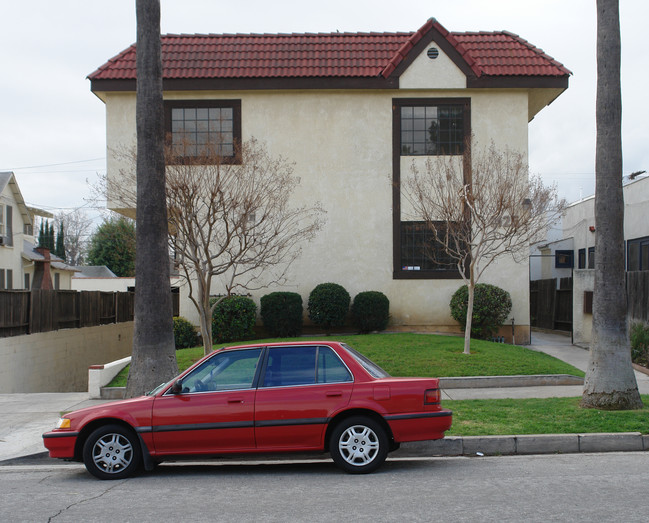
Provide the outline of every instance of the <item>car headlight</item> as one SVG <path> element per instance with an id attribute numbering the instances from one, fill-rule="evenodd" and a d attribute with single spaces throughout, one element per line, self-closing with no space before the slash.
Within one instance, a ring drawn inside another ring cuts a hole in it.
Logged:
<path id="1" fill-rule="evenodd" d="M 68 429 L 71 427 L 71 423 L 70 419 L 66 418 L 60 418 L 57 423 L 55 428 L 58 429 Z"/>

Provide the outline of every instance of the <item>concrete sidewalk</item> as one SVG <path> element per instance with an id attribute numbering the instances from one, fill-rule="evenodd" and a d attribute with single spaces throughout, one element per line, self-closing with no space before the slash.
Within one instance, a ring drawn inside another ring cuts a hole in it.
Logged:
<path id="1" fill-rule="evenodd" d="M 425 442 L 404 445 L 398 453 L 403 456 L 418 455 L 465 455 L 480 452 L 484 454 L 537 453 L 547 449 L 554 452 L 624 450 L 649 450 L 649 438 L 635 433 L 624 435 L 568 435 L 506 436 L 471 438 L 450 437 L 436 442 Z M 0 413 L 5 422 L 0 428 L 0 462 L 45 452 L 42 440 L 42 433 L 53 428 L 61 413 L 108 401 L 91 399 L 88 393 L 43 393 L 17 394 L 0 394 Z M 579 385 L 537 385 L 478 388 L 444 389 L 444 399 L 467 399 L 576 397 L 581 395 L 583 387 Z M 532 332 L 532 343 L 528 348 L 549 354 L 585 371 L 588 363 L 588 350 L 572 345 L 570 337 L 552 333 Z M 636 377 L 641 394 L 649 394 L 649 376 L 636 371 Z"/>

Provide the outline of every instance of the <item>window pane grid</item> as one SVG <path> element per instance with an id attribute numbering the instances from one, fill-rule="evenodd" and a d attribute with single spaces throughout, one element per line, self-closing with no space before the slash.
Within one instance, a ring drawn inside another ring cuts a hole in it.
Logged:
<path id="1" fill-rule="evenodd" d="M 442 106 L 401 106 L 401 155 L 449 155 L 462 154 L 464 142 L 463 105 L 446 105 Z"/>
<path id="2" fill-rule="evenodd" d="M 435 234 L 426 222 L 401 222 L 401 266 L 403 271 L 426 271 L 453 270 L 457 268 L 454 260 L 445 252 L 443 247 L 435 238 Z M 445 226 L 444 222 L 435 222 L 439 234 L 444 234 L 443 230 Z"/>
<path id="3" fill-rule="evenodd" d="M 171 130 L 174 153 L 181 156 L 206 156 L 212 153 L 229 157 L 234 156 L 234 112 L 231 107 L 217 108 L 200 108 L 187 107 L 183 108 L 171 108 Z"/>

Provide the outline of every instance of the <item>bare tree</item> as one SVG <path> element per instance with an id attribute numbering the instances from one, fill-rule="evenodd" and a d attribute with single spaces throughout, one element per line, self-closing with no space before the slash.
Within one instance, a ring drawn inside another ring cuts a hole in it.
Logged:
<path id="1" fill-rule="evenodd" d="M 595 283 L 593 302 L 593 328 L 589 362 L 581 404 L 584 407 L 617 410 L 642 408 L 642 404 L 632 366 L 628 335 L 623 238 L 624 234 L 624 206 L 622 180 L 622 156 L 621 123 L 622 111 L 620 70 L 621 60 L 621 43 L 618 0 L 597 0 L 597 50 L 596 147 L 596 193 L 595 197 L 596 239 Z"/>
<path id="2" fill-rule="evenodd" d="M 236 155 L 241 161 L 240 165 L 224 162 L 217 151 L 208 154 L 198 166 L 187 163 L 169 164 L 167 171 L 167 199 L 172 243 L 181 269 L 189 286 L 189 296 L 198 311 L 205 353 L 212 350 L 211 318 L 213 310 L 223 297 L 238 291 L 250 291 L 285 282 L 287 270 L 301 252 L 300 244 L 313 238 L 322 225 L 320 218 L 322 211 L 318 206 L 291 206 L 290 199 L 300 180 L 293 175 L 293 166 L 283 158 L 272 157 L 261 143 L 253 139 L 243 144 Z M 222 297 L 210 305 L 210 297 L 215 286 Z"/>
<path id="3" fill-rule="evenodd" d="M 165 200 L 165 176 L 161 46 L 160 35 L 160 0 L 136 0 L 137 30 L 137 90 L 136 94 L 137 148 L 136 271 L 135 316 L 132 360 L 126 390 L 126 397 L 134 397 L 152 389 L 160 383 L 170 379 L 178 372 L 174 344 L 167 241 L 167 218 Z"/>
<path id="4" fill-rule="evenodd" d="M 556 187 L 545 187 L 539 177 L 529 177 L 527 165 L 522 155 L 511 151 L 499 151 L 493 144 L 489 148 L 473 156 L 470 167 L 466 166 L 471 156 L 467 150 L 464 156 L 442 156 L 428 158 L 422 170 L 413 162 L 410 178 L 404 183 L 403 193 L 415 217 L 425 222 L 434 239 L 427 249 L 427 255 L 437 263 L 447 267 L 455 267 L 468 288 L 468 301 L 464 353 L 470 355 L 470 340 L 475 286 L 487 268 L 498 259 L 510 255 L 518 262 L 529 256 L 529 245 L 538 239 L 563 213 L 566 202 L 558 200 Z"/>
<path id="5" fill-rule="evenodd" d="M 90 237 L 93 225 L 91 220 L 84 211 L 80 209 L 76 209 L 72 212 L 64 211 L 55 214 L 55 222 L 63 225 L 65 231 L 64 240 L 64 245 L 68 264 L 75 266 L 83 265 L 87 250 L 88 238 Z"/>
<path id="6" fill-rule="evenodd" d="M 185 152 L 194 148 L 193 143 L 169 145 L 167 149 L 166 194 L 168 212 L 170 249 L 187 284 L 190 298 L 198 313 L 205 354 L 213 349 L 211 318 L 216 305 L 227 296 L 286 283 L 287 273 L 292 263 L 300 256 L 302 244 L 312 239 L 322 227 L 324 211 L 318 204 L 293 206 L 290 199 L 301 181 L 294 174 L 294 165 L 284 158 L 271 155 L 265 146 L 254 138 L 240 145 L 235 143 L 235 162 L 229 157 L 221 156 L 218 144 L 204 144 L 200 161 Z M 133 171 L 128 168 L 122 171 L 119 181 L 104 177 L 99 181 L 105 191 L 129 205 L 135 204 L 134 194 L 128 188 L 133 186 Z M 116 153 L 125 165 L 132 164 L 137 154 L 127 150 Z M 209 302 L 216 294 L 218 299 Z"/>

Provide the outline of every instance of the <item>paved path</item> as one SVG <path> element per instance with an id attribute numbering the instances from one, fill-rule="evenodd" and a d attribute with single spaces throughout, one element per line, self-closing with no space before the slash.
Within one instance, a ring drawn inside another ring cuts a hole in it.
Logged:
<path id="1" fill-rule="evenodd" d="M 0 415 L 4 421 L 0 428 L 0 461 L 44 452 L 41 434 L 53 428 L 61 413 L 100 403 L 107 400 L 91 400 L 89 393 L 68 393 L 0 394 Z M 583 386 L 536 386 L 531 387 L 476 388 L 470 389 L 449 389 L 443 392 L 446 399 L 480 399 L 554 397 L 576 397 L 581 395 Z M 586 370 L 589 352 L 585 349 L 572 345 L 570 337 L 551 333 L 533 332 L 530 349 L 544 352 L 569 363 L 582 370 Z M 636 376 L 641 394 L 649 394 L 649 376 L 636 372 Z"/>

